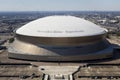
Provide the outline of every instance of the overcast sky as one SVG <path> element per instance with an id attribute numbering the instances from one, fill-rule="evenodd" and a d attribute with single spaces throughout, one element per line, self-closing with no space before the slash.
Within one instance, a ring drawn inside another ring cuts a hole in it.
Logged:
<path id="1" fill-rule="evenodd" d="M 0 11 L 67 11 L 65 10 L 70 11 L 97 11 L 95 10 L 100 11 L 120 11 L 120 0 L 0 0 Z"/>

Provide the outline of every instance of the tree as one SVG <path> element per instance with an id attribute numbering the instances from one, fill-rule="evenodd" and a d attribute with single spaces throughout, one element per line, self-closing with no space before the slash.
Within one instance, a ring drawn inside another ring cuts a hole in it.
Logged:
<path id="1" fill-rule="evenodd" d="M 10 38 L 9 41 L 9 43 L 12 43 L 14 40 L 14 38 Z"/>

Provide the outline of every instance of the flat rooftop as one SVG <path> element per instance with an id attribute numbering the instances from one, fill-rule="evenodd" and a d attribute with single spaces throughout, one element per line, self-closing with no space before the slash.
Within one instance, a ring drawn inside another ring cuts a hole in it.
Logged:
<path id="1" fill-rule="evenodd" d="M 108 80 L 106 79 L 110 80 L 109 79 L 110 76 L 115 77 L 120 77 L 120 50 L 116 50 L 114 53 L 113 57 L 108 59 L 99 60 L 89 61 L 72 62 L 40 62 L 32 61 L 28 61 L 13 59 L 9 59 L 7 55 L 8 55 L 8 53 L 5 49 L 4 51 L 1 51 L 0 56 L 0 79 L 2 80 L 6 80 L 10 79 L 15 80 L 22 78 L 27 78 L 24 80 L 35 80 L 33 79 L 39 80 L 37 79 L 42 80 L 43 78 L 43 76 L 44 74 L 38 70 L 38 67 L 41 66 L 80 66 L 80 70 L 77 71 L 74 75 L 75 80 L 87 80 L 92 79 L 94 80 L 96 77 L 97 75 L 97 79 L 99 76 L 100 78 L 103 77 L 103 80 Z"/>

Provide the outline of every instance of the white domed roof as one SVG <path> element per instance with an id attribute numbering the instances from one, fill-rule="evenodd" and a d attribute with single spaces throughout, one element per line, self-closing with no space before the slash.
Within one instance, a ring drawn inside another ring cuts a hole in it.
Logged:
<path id="1" fill-rule="evenodd" d="M 106 29 L 102 28 L 91 22 L 83 19 L 72 16 L 48 16 L 50 17 L 46 17 L 35 20 L 27 24 L 16 30 L 16 33 L 22 35 L 32 36 L 39 37 L 74 37 L 87 36 L 91 36 L 95 35 L 104 34 L 106 31 Z"/>

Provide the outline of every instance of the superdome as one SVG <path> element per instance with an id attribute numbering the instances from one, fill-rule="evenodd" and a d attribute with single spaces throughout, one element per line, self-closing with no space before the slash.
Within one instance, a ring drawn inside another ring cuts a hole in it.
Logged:
<path id="1" fill-rule="evenodd" d="M 88 60 L 99 59 L 111 57 L 113 49 L 109 42 L 106 40 L 105 36 L 107 32 L 107 30 L 103 28 L 102 28 L 95 24 L 91 22 L 77 17 L 71 16 L 48 16 L 50 17 L 46 17 L 35 20 L 23 26 L 16 30 L 15 35 L 16 33 L 15 40 L 10 46 L 8 50 L 9 54 L 8 56 L 11 58 L 24 59 L 30 60 L 45 61 L 71 61 Z"/>

